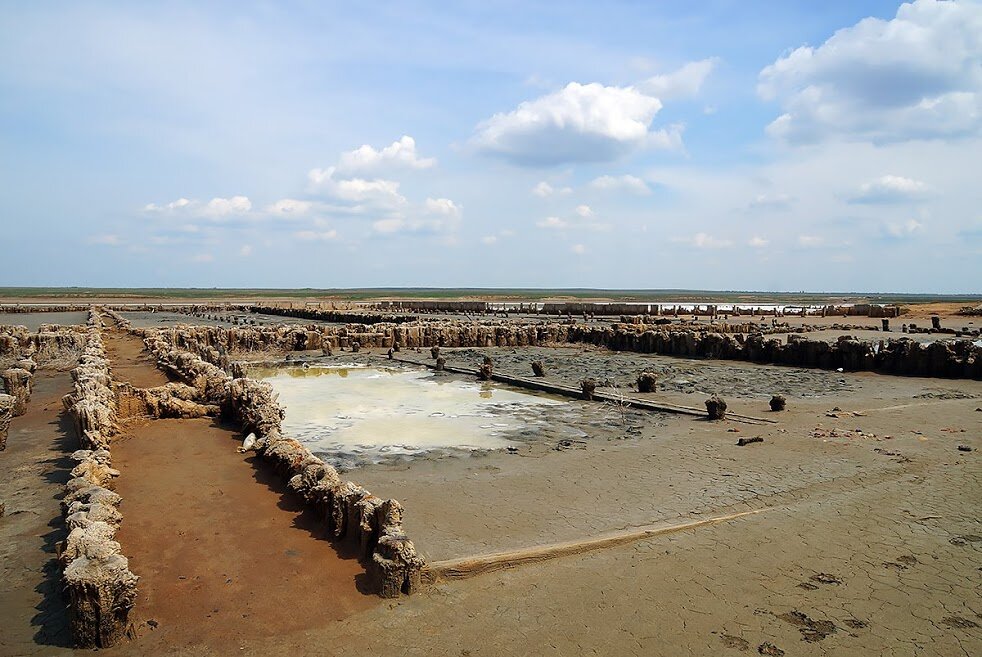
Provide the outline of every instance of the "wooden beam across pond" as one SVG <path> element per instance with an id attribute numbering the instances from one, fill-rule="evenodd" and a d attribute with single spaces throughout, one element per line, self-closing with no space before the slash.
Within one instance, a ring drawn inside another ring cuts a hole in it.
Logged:
<path id="1" fill-rule="evenodd" d="M 592 394 L 593 400 L 653 411 L 687 415 L 698 417 L 706 417 L 706 410 L 662 401 L 655 401 L 597 390 Z M 522 388 L 579 399 L 583 399 L 582 389 L 537 378 L 506 375 L 495 372 L 491 376 L 491 380 Z M 726 418 L 733 421 L 749 424 L 776 424 L 776 420 L 728 412 Z M 477 377 L 479 373 L 477 369 L 445 365 L 444 370 L 449 372 Z M 435 364 L 425 361 L 420 361 L 392 356 L 392 361 L 435 369 Z"/>

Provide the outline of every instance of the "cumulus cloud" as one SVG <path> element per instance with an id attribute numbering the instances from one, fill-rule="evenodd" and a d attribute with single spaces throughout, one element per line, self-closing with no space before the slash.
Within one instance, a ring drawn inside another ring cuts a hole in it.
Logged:
<path id="1" fill-rule="evenodd" d="M 856 192 L 849 198 L 849 202 L 864 204 L 897 203 L 909 202 L 921 200 L 929 196 L 931 192 L 930 187 L 922 181 L 895 175 L 886 175 L 872 181 L 862 184 Z"/>
<path id="2" fill-rule="evenodd" d="M 406 204 L 406 198 L 399 193 L 400 182 L 384 179 L 338 178 L 336 167 L 329 167 L 325 169 L 314 169 L 307 173 L 311 191 L 323 193 L 339 201 L 380 206 L 393 207 Z"/>
<path id="3" fill-rule="evenodd" d="M 594 213 L 591 207 L 585 204 L 581 204 L 576 207 L 575 211 L 580 217 L 584 218 L 588 218 L 593 217 Z"/>
<path id="4" fill-rule="evenodd" d="M 252 204 L 249 198 L 245 196 L 234 196 L 229 198 L 216 197 L 207 202 L 183 198 L 161 205 L 151 203 L 144 206 L 144 212 L 171 215 L 178 215 L 191 216 L 217 220 L 238 216 L 247 216 L 252 209 Z"/>
<path id="5" fill-rule="evenodd" d="M 671 73 L 656 75 L 645 80 L 638 85 L 641 90 L 660 99 L 686 98 L 697 96 L 706 79 L 719 62 L 715 57 L 687 63 L 679 69 Z"/>
<path id="6" fill-rule="evenodd" d="M 630 175 L 614 176 L 604 175 L 594 179 L 590 184 L 590 188 L 603 191 L 625 191 L 640 195 L 645 195 L 649 194 L 651 190 L 645 182 L 636 176 Z"/>
<path id="7" fill-rule="evenodd" d="M 381 236 L 399 234 L 408 234 L 424 236 L 441 236 L 445 238 L 451 237 L 459 228 L 461 210 L 459 206 L 449 199 L 428 199 L 421 211 L 421 216 L 408 217 L 401 214 L 376 220 L 372 224 L 372 233 Z"/>
<path id="8" fill-rule="evenodd" d="M 219 218 L 226 217 L 232 215 L 242 215 L 248 213 L 252 207 L 250 200 L 244 196 L 235 196 L 230 198 L 223 198 L 217 197 L 210 200 L 203 208 L 201 214 L 208 217 Z"/>
<path id="9" fill-rule="evenodd" d="M 546 181 L 541 181 L 531 190 L 533 194 L 542 198 L 546 198 L 555 195 L 565 195 L 572 192 L 572 188 L 566 187 L 555 188 Z"/>
<path id="10" fill-rule="evenodd" d="M 785 112 L 768 126 L 768 134 L 792 143 L 806 143 L 832 138 L 854 139 L 879 143 L 979 134 L 982 123 L 982 10 L 982 3 L 921 0 L 901 5 L 893 19 L 866 18 L 851 27 L 841 29 L 817 48 L 806 46 L 795 49 L 760 71 L 757 93 L 764 99 L 779 102 Z"/>
<path id="11" fill-rule="evenodd" d="M 153 203 L 150 203 L 144 206 L 144 211 L 149 212 L 159 212 L 180 210 L 188 207 L 194 203 L 190 200 L 183 197 L 161 206 Z"/>
<path id="12" fill-rule="evenodd" d="M 766 248 L 769 244 L 769 240 L 763 238 L 759 236 L 753 236 L 747 243 L 749 247 L 758 248 Z"/>
<path id="13" fill-rule="evenodd" d="M 339 174 L 346 176 L 357 174 L 376 173 L 380 171 L 389 171 L 395 169 L 423 169 L 433 167 L 436 163 L 436 158 L 421 158 L 417 153 L 415 140 L 409 136 L 404 136 L 390 145 L 379 150 L 369 145 L 363 145 L 352 151 L 342 153 L 337 164 L 337 170 Z"/>
<path id="14" fill-rule="evenodd" d="M 662 106 L 660 101 L 632 87 L 605 86 L 598 83 L 583 84 L 572 82 L 561 90 L 521 104 L 512 112 L 496 114 L 478 125 L 472 143 L 481 151 L 521 165 L 546 166 L 564 163 L 609 161 L 638 148 L 664 146 L 676 143 L 677 139 L 665 131 L 649 132 L 649 125 Z"/>
<path id="15" fill-rule="evenodd" d="M 452 200 L 445 198 L 441 198 L 435 199 L 431 198 L 427 198 L 424 205 L 426 211 L 432 214 L 442 215 L 450 217 L 459 217 L 462 210 L 460 206 L 456 204 Z"/>

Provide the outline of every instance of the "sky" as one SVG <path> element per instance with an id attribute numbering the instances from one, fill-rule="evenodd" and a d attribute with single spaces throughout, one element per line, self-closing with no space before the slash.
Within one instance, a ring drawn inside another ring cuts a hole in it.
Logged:
<path id="1" fill-rule="evenodd" d="M 0 286 L 227 287 L 500 287 L 982 293 L 982 3 L 978 0 L 897 2 L 708 0 L 704 1 L 426 2 L 0 2 Z"/>

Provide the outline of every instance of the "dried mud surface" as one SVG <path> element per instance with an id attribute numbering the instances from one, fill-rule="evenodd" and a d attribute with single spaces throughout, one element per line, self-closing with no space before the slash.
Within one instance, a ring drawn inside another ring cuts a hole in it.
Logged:
<path id="1" fill-rule="evenodd" d="M 585 401 L 569 402 L 596 421 L 578 424 L 585 436 L 572 442 L 543 430 L 516 450 L 361 467 L 349 476 L 382 497 L 397 497 L 406 508 L 405 528 L 428 559 L 435 560 L 586 538 L 661 521 L 675 522 L 755 509 L 756 515 L 583 555 L 437 585 L 418 596 L 383 602 L 358 593 L 358 564 L 338 557 L 282 493 L 236 448 L 236 436 L 206 420 L 167 420 L 136 426 L 112 448 L 125 517 L 120 539 L 141 582 L 139 639 L 111 650 L 119 655 L 402 655 L 407 654 L 488 655 L 896 655 L 982 655 L 982 410 L 982 383 L 829 372 L 563 348 L 488 350 L 500 372 L 529 376 L 531 360 L 541 359 L 553 380 L 572 384 L 586 376 L 611 377 L 623 390 L 642 368 L 661 372 L 664 389 L 647 397 L 700 406 L 707 391 L 727 395 L 731 410 L 778 420 L 765 426 L 646 414 L 631 422 Z M 0 500 L 27 493 L 52 500 L 42 525 L 56 518 L 61 485 L 33 475 L 0 482 Z M 449 363 L 475 368 L 486 350 L 446 350 Z M 62 445 L 51 416 L 35 460 Z M 34 557 L 39 566 L 25 569 L 21 581 L 38 587 L 47 555 Z M 29 654 L 54 654 L 59 650 L 22 632 Z M 766 400 L 777 391 L 788 395 L 788 411 L 769 414 Z M 0 453 L 0 469 L 13 462 L 14 432 L 6 453 Z M 377 353 L 336 356 L 378 363 Z M 764 441 L 739 448 L 738 439 L 760 436 Z M 0 531 L 8 531 L 10 515 L 0 520 Z M 0 600 L 12 599 L 3 582 Z M 33 550 L 27 538 L 16 549 Z"/>
<path id="2" fill-rule="evenodd" d="M 107 354 L 111 362 L 111 369 L 114 382 L 128 382 L 135 387 L 143 388 L 154 387 L 167 384 L 170 380 L 164 372 L 156 368 L 152 357 L 146 350 L 144 343 L 140 338 L 119 330 L 107 330 L 102 333 Z"/>
<path id="3" fill-rule="evenodd" d="M 364 569 L 355 558 L 343 558 L 324 535 L 322 524 L 289 493 L 278 476 L 253 461 L 255 457 L 236 453 L 237 435 L 207 419 L 135 421 L 113 445 L 114 466 L 122 472 L 115 487 L 124 499 L 124 521 L 118 536 L 134 573 L 140 576 L 136 606 L 138 640 L 126 647 L 138 654 L 174 647 L 190 650 L 226 650 L 240 642 L 323 626 L 379 604 L 378 598 L 359 592 Z"/>
<path id="4" fill-rule="evenodd" d="M 12 419 L 6 449 L 0 453 L 0 502 L 7 508 L 0 520 L 0 655 L 45 655 L 70 646 L 66 604 L 61 594 L 60 572 L 56 560 L 56 544 L 67 536 L 59 501 L 74 462 L 67 456 L 79 446 L 70 420 L 63 410 L 61 397 L 73 389 L 69 373 L 39 372 L 34 381 L 34 390 L 26 414 Z"/>

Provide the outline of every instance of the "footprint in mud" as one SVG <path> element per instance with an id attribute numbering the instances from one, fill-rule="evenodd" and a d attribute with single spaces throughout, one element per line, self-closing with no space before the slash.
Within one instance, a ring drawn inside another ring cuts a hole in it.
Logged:
<path id="1" fill-rule="evenodd" d="M 842 584 L 842 580 L 838 577 L 832 574 L 824 573 L 818 573 L 809 577 L 810 580 L 820 583 L 825 584 L 836 584 L 834 585 Z"/>
<path id="2" fill-rule="evenodd" d="M 783 650 L 768 642 L 764 642 L 757 649 L 758 653 L 767 657 L 782 657 L 786 654 Z"/>
<path id="3" fill-rule="evenodd" d="M 957 546 L 963 546 L 972 543 L 982 542 L 982 537 L 975 535 L 963 535 L 961 536 L 957 536 L 950 539 L 949 540 L 950 543 Z"/>
<path id="4" fill-rule="evenodd" d="M 826 584 L 837 585 L 842 584 L 842 579 L 835 575 L 827 573 L 817 573 L 809 577 L 810 582 L 803 582 L 798 584 L 797 587 L 806 590 L 816 590 L 819 588 L 816 584 L 810 583 L 815 582 L 822 584 Z"/>
<path id="5" fill-rule="evenodd" d="M 950 616 L 942 618 L 942 622 L 950 627 L 958 629 L 964 629 L 979 628 L 978 624 L 971 620 L 956 616 Z"/>
<path id="6" fill-rule="evenodd" d="M 723 634 L 719 637 L 726 648 L 733 648 L 742 651 L 749 650 L 750 644 L 743 638 L 731 635 Z"/>
<path id="7" fill-rule="evenodd" d="M 824 620 L 815 620 L 800 611 L 793 610 L 784 614 L 774 615 L 779 619 L 798 627 L 804 641 L 811 643 L 822 641 L 828 636 L 835 633 L 837 629 L 836 625 L 830 621 Z"/>

